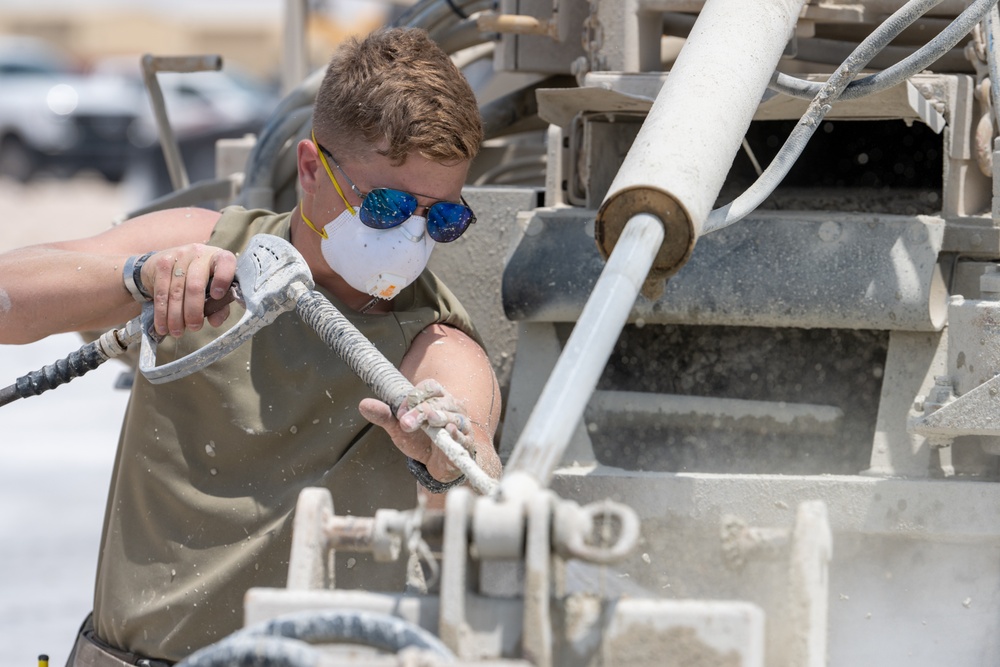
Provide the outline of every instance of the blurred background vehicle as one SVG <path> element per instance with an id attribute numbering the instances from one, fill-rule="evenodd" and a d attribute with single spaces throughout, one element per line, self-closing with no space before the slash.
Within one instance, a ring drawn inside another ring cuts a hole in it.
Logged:
<path id="1" fill-rule="evenodd" d="M 115 183 L 134 171 L 133 182 L 141 183 L 138 198 L 151 198 L 169 190 L 150 102 L 141 77 L 140 55 L 108 57 L 86 68 L 49 42 L 28 36 L 0 36 L 0 176 L 24 182 L 41 173 L 64 177 L 90 168 Z M 211 156 L 216 139 L 258 132 L 277 100 L 273 88 L 231 67 L 222 71 L 187 74 L 163 73 L 158 76 L 169 118 L 193 179 L 215 168 Z"/>
<path id="2" fill-rule="evenodd" d="M 184 74 L 165 72 L 158 74 L 158 80 L 164 96 L 171 124 L 177 137 L 184 138 L 222 129 L 257 128 L 270 113 L 276 101 L 276 90 L 235 67 L 226 64 L 224 71 L 212 71 Z M 90 70 L 93 78 L 118 78 L 136 100 L 138 114 L 135 122 L 129 129 L 129 143 L 139 148 L 147 148 L 157 142 L 157 131 L 142 78 L 141 55 L 108 57 L 98 60 Z"/>
<path id="3" fill-rule="evenodd" d="M 255 77 L 235 66 L 224 62 L 222 70 L 185 73 L 161 72 L 156 76 L 161 89 L 168 118 L 189 178 L 193 181 L 211 178 L 215 171 L 215 144 L 220 139 L 258 133 L 279 99 L 277 87 Z M 143 81 L 140 55 L 107 57 L 97 60 L 92 67 L 92 76 L 99 79 L 114 78 L 127 90 L 137 113 L 126 133 L 130 147 L 127 162 L 127 179 L 134 202 L 143 202 L 152 200 L 173 190 L 163 153 L 150 100 Z"/>
<path id="4" fill-rule="evenodd" d="M 71 58 L 56 47 L 42 40 L 24 36 L 0 36 L 0 175 L 24 182 L 43 170 L 68 176 L 84 168 L 94 168 L 110 180 L 121 180 L 129 151 L 128 130 L 140 113 L 132 94 L 118 77 L 102 77 L 86 74 Z"/>

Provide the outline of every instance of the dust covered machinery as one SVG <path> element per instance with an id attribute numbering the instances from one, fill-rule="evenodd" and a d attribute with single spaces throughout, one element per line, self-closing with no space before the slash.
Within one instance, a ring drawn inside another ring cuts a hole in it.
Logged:
<path id="1" fill-rule="evenodd" d="M 1000 237 L 997 180 L 997 9 L 991 0 L 420 0 L 395 21 L 424 28 L 460 63 L 480 97 L 489 138 L 465 192 L 481 223 L 431 263 L 475 315 L 505 390 L 506 411 L 499 445 L 507 467 L 497 495 L 451 490 L 445 513 L 380 511 L 373 517 L 339 517 L 324 492 L 308 491 L 300 500 L 287 590 L 253 589 L 246 598 L 247 635 L 226 640 L 230 649 L 275 633 L 305 638 L 348 638 L 384 649 L 293 646 L 300 660 L 331 664 L 433 664 L 636 665 L 979 665 L 1000 663 L 1000 397 Z M 184 187 L 155 207 L 212 196 L 285 210 L 295 205 L 293 140 L 307 135 L 315 73 L 293 88 L 257 141 L 221 144 L 220 181 Z M 331 563 L 360 549 L 385 559 L 418 555 L 427 590 L 404 593 L 337 590 Z"/>

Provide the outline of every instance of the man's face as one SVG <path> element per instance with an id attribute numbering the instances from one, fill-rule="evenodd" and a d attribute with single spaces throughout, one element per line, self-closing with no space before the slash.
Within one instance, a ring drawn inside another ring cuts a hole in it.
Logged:
<path id="1" fill-rule="evenodd" d="M 446 166 L 412 153 L 402 165 L 394 165 L 389 158 L 373 153 L 361 158 L 353 157 L 342 160 L 315 139 L 309 146 L 301 146 L 300 150 L 314 149 L 318 166 L 309 167 L 311 200 L 301 218 L 322 240 L 308 233 L 305 238 L 319 241 L 318 247 L 308 243 L 304 246 L 322 254 L 322 265 L 317 257 L 310 263 L 317 281 L 330 269 L 335 282 L 325 285 L 332 290 L 336 284 L 349 286 L 354 291 L 388 301 L 418 278 L 425 267 L 436 242 L 445 243 L 456 240 L 475 220 L 475 216 L 461 196 L 469 165 L 468 161 Z M 350 293 L 337 293 L 343 299 Z"/>
<path id="2" fill-rule="evenodd" d="M 393 165 L 389 159 L 374 152 L 363 159 L 338 160 L 325 146 L 319 145 L 320 157 L 330 182 L 320 185 L 318 192 L 331 212 L 330 219 L 336 218 L 349 204 L 359 214 L 365 224 L 376 229 L 390 228 L 401 223 L 411 214 L 427 217 L 432 234 L 440 242 L 447 242 L 459 237 L 476 218 L 461 197 L 461 190 L 467 176 L 469 161 L 446 166 L 412 153 L 402 165 Z"/>

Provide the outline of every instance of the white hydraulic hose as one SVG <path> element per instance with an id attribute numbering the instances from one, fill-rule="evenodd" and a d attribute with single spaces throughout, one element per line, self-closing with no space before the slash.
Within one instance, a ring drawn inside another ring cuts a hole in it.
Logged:
<path id="1" fill-rule="evenodd" d="M 628 221 L 596 284 L 552 373 L 548 380 L 508 462 L 500 488 L 502 493 L 505 481 L 512 473 L 525 472 L 543 487 L 547 485 L 567 446 L 635 302 L 664 238 L 664 229 L 661 221 L 651 214 L 637 214 Z"/>
<path id="2" fill-rule="evenodd" d="M 841 94 L 840 99 L 846 100 L 859 98 L 882 91 L 925 69 L 944 55 L 952 48 L 986 15 L 988 10 L 996 4 L 998 0 L 975 0 L 944 30 L 928 43 L 906 58 L 888 68 L 874 74 L 852 81 Z M 823 87 L 820 83 L 801 80 L 784 73 L 775 73 L 769 88 L 790 96 L 809 99 L 813 97 Z M 932 5 L 938 4 L 943 0 L 939 0 Z"/>
<path id="3" fill-rule="evenodd" d="M 831 107 L 848 85 L 881 49 L 929 9 L 942 0 L 911 0 L 882 24 L 857 47 L 821 88 L 812 101 L 781 149 L 762 174 L 747 190 L 732 202 L 711 212 L 705 221 L 702 230 L 703 235 L 721 229 L 737 222 L 755 210 L 771 193 L 784 178 Z"/>

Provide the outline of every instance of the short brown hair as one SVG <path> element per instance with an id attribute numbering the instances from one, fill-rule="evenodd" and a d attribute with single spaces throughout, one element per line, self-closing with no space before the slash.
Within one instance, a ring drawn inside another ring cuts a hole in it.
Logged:
<path id="1" fill-rule="evenodd" d="M 362 39 L 352 38 L 339 47 L 330 62 L 317 96 L 313 113 L 313 126 L 318 140 L 334 142 L 329 148 L 336 154 L 358 156 L 373 148 L 396 164 L 402 164 L 413 150 L 431 161 L 445 164 L 475 158 L 483 138 L 482 122 L 475 96 L 467 81 L 445 52 L 432 41 L 424 30 L 409 28 L 382 28 Z"/>

